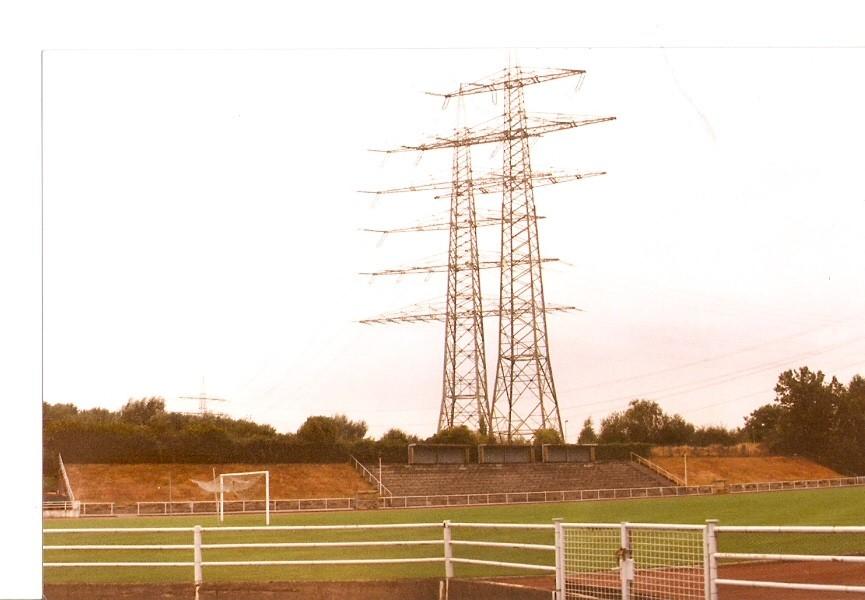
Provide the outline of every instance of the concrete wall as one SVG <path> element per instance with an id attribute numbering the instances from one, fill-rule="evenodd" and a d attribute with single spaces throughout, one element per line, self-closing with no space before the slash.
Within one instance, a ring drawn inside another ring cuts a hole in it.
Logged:
<path id="1" fill-rule="evenodd" d="M 529 445 L 479 445 L 478 450 L 478 463 L 522 464 L 534 462 L 534 458 L 533 447 Z"/>
<path id="2" fill-rule="evenodd" d="M 542 462 L 559 463 L 565 462 L 570 463 L 593 462 L 595 459 L 595 446 L 590 445 L 568 444 L 544 444 L 542 450 Z"/>
<path id="3" fill-rule="evenodd" d="M 409 464 L 416 464 L 420 465 L 429 464 L 467 464 L 469 461 L 469 446 L 465 445 L 425 444 L 410 444 L 408 450 Z"/>

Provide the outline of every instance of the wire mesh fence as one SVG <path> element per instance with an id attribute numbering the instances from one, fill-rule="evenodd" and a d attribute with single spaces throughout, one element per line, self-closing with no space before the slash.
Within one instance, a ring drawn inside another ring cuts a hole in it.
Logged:
<path id="1" fill-rule="evenodd" d="M 619 565 L 621 542 L 621 531 L 619 525 L 583 525 L 565 524 L 563 528 L 564 536 L 564 586 L 566 599 L 588 598 L 609 599 L 620 598 L 621 584 Z"/>
<path id="2" fill-rule="evenodd" d="M 616 524 L 594 525 L 580 525 L 566 524 L 563 528 L 565 535 L 564 583 L 565 599 L 572 599 L 687 600 L 704 598 L 705 588 L 704 555 L 704 526 L 669 526 Z"/>
<path id="3" fill-rule="evenodd" d="M 705 589 L 704 568 L 704 527 L 697 526 L 693 528 L 681 528 L 671 529 L 655 527 L 642 527 L 628 528 L 630 551 L 633 562 L 633 580 L 630 587 L 632 599 L 650 599 L 687 600 L 704 598 Z"/>

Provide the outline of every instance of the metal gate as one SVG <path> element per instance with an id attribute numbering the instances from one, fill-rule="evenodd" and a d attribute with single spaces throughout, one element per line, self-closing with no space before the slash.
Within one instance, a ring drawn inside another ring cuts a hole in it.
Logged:
<path id="1" fill-rule="evenodd" d="M 706 598 L 709 584 L 704 567 L 708 551 L 704 525 L 658 525 L 621 523 L 617 524 L 563 524 L 564 550 L 564 600 L 701 600 Z"/>

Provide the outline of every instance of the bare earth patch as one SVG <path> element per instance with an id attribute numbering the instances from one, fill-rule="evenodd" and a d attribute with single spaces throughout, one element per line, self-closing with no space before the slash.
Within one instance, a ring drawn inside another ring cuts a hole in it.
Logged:
<path id="1" fill-rule="evenodd" d="M 780 457 L 776 456 L 756 457 L 689 457 L 687 458 L 688 476 L 688 484 L 693 485 L 708 485 L 718 480 L 725 480 L 729 483 L 749 483 L 837 478 L 843 476 L 832 470 L 802 457 Z M 685 462 L 683 457 L 668 457 L 652 456 L 651 461 L 681 478 L 685 477 Z"/>
<path id="2" fill-rule="evenodd" d="M 66 464 L 67 471 L 77 500 L 92 502 L 179 501 L 204 501 L 213 499 L 213 495 L 202 491 L 191 479 L 212 480 L 214 471 L 218 473 L 270 470 L 271 499 L 287 499 L 353 497 L 359 492 L 371 491 L 372 487 L 347 464 L 222 464 L 218 465 L 188 464 Z M 263 483 L 248 490 L 245 495 L 251 498 L 263 498 Z"/>

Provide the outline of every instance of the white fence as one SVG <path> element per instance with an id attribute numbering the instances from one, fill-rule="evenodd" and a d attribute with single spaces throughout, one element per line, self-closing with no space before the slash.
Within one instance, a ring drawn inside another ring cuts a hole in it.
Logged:
<path id="1" fill-rule="evenodd" d="M 378 498 L 378 507 L 388 509 L 509 504 L 575 502 L 584 501 L 709 495 L 723 491 L 711 485 L 691 486 L 589 489 L 528 492 L 475 493 L 467 494 L 395 496 L 383 495 Z M 216 501 L 157 501 L 125 503 L 75 501 L 77 508 L 73 512 L 71 503 L 47 502 L 43 504 L 43 516 L 87 516 L 140 515 L 217 514 Z M 749 493 L 865 486 L 865 476 L 843 478 L 754 483 L 727 484 L 723 490 L 729 493 Z M 323 498 L 271 500 L 270 511 L 275 512 L 300 512 L 354 510 L 357 506 L 356 498 Z M 264 512 L 264 501 L 226 501 L 226 513 L 251 513 Z"/>
<path id="2" fill-rule="evenodd" d="M 789 563 L 791 572 L 803 571 L 803 563 L 832 563 L 865 564 L 865 556 L 861 555 L 865 547 L 865 526 L 789 526 L 785 527 L 771 526 L 721 526 L 710 520 L 707 524 L 707 538 L 709 542 L 707 569 L 711 575 L 711 589 L 707 590 L 707 600 L 718 600 L 718 586 L 783 589 L 841 593 L 865 593 L 865 581 L 860 585 L 845 585 L 822 583 L 768 581 L 718 576 L 719 560 L 732 562 L 739 565 L 752 561 L 779 563 Z M 838 554 L 838 543 L 828 544 L 828 548 L 836 553 L 820 553 L 778 552 L 785 547 L 784 537 L 796 536 L 799 546 L 802 536 L 814 538 L 809 545 L 821 545 L 825 547 L 827 538 L 846 540 L 848 554 Z M 754 545 L 771 548 L 774 552 L 720 552 L 718 546 L 724 544 L 725 538 L 744 534 L 758 537 L 760 544 L 739 544 Z"/>
<path id="3" fill-rule="evenodd" d="M 453 577 L 455 564 L 482 565 L 539 571 L 556 572 L 555 563 L 541 564 L 459 557 L 454 554 L 454 547 L 504 548 L 556 552 L 556 545 L 454 539 L 453 532 L 460 529 L 533 530 L 555 531 L 555 525 L 531 524 L 527 525 L 471 523 L 453 523 L 445 521 L 436 523 L 297 526 L 225 527 L 106 528 L 86 528 L 42 529 L 45 536 L 76 534 L 146 534 L 192 534 L 191 543 L 181 544 L 47 544 L 42 547 L 44 552 L 72 551 L 77 552 L 162 550 L 160 551 L 191 551 L 191 560 L 173 561 L 85 561 L 63 562 L 47 561 L 42 564 L 44 568 L 113 567 L 149 567 L 153 568 L 176 567 L 192 567 L 193 582 L 199 586 L 204 580 L 204 568 L 212 567 L 251 566 L 370 565 L 429 563 L 442 563 L 445 577 Z M 360 558 L 285 560 L 204 560 L 204 552 L 208 550 L 242 549 L 321 549 L 395 547 L 437 547 L 442 550 L 435 556 L 388 558 Z M 294 532 L 335 531 L 346 532 L 392 530 L 425 530 L 429 529 L 441 530 L 440 534 L 434 538 L 418 540 L 414 539 L 308 542 L 262 542 L 204 543 L 205 534 L 212 532 Z"/>
<path id="4" fill-rule="evenodd" d="M 718 586 L 758 587 L 845 593 L 865 593 L 864 585 L 759 580 L 734 577 L 737 568 L 750 561 L 791 564 L 790 575 L 801 575 L 801 563 L 828 562 L 839 564 L 865 564 L 865 526 L 811 527 L 719 526 L 715 520 L 702 525 L 564 523 L 556 519 L 552 524 L 518 524 L 450 522 L 434 523 L 308 526 L 119 528 L 43 529 L 44 537 L 73 534 L 143 534 L 152 540 L 152 534 L 192 534 L 189 544 L 59 544 L 42 546 L 45 553 L 154 550 L 192 552 L 189 561 L 104 561 L 44 562 L 44 568 L 97 567 L 192 567 L 193 582 L 202 584 L 205 568 L 241 566 L 375 565 L 425 563 L 442 563 L 445 578 L 454 577 L 454 565 L 480 565 L 555 574 L 555 597 L 559 600 L 599 598 L 686 600 L 718 600 Z M 379 547 L 440 548 L 434 556 L 245 560 L 205 560 L 204 553 L 213 550 L 278 549 L 297 550 Z M 212 532 L 293 532 L 334 531 L 345 532 L 391 530 L 413 532 L 440 529 L 440 534 L 415 540 L 403 533 L 400 538 L 383 540 L 378 532 L 370 535 L 373 539 L 312 542 L 285 541 L 205 543 L 203 538 Z M 508 549 L 539 554 L 537 560 L 512 561 L 464 556 L 465 549 Z M 538 532 L 550 542 L 501 541 L 501 535 L 511 532 Z M 720 551 L 728 536 L 755 535 L 732 545 L 739 551 Z M 802 536 L 824 536 L 823 546 L 803 542 Z M 840 548 L 845 543 L 846 553 L 810 552 L 816 548 Z M 472 539 L 459 539 L 453 534 L 462 530 L 475 530 Z M 496 540 L 478 539 L 485 531 L 496 531 Z M 771 536 L 796 536 L 789 545 Z M 774 549 L 771 553 L 747 549 L 762 546 Z"/>
<path id="5" fill-rule="evenodd" d="M 726 491 L 730 493 L 744 493 L 809 489 L 844 487 L 852 487 L 865 485 L 865 476 L 858 476 L 854 477 L 848 477 L 825 479 L 799 480 L 768 482 L 726 484 Z"/>
<path id="6" fill-rule="evenodd" d="M 669 486 L 661 487 L 586 489 L 526 492 L 473 493 L 469 494 L 397 496 L 381 497 L 378 504 L 382 508 L 408 508 L 485 505 L 502 504 L 543 503 L 572 502 L 598 500 L 627 499 L 703 495 L 713 494 L 713 486 Z"/>
<path id="7" fill-rule="evenodd" d="M 169 502 L 147 501 L 134 503 L 134 514 L 141 516 L 194 514 L 218 514 L 218 505 L 217 501 L 181 501 Z M 269 500 L 270 513 L 351 510 L 355 508 L 355 498 L 340 498 L 284 499 Z M 224 513 L 256 513 L 265 512 L 265 500 L 225 500 L 224 505 Z M 133 507 L 130 505 L 123 510 Z"/>

